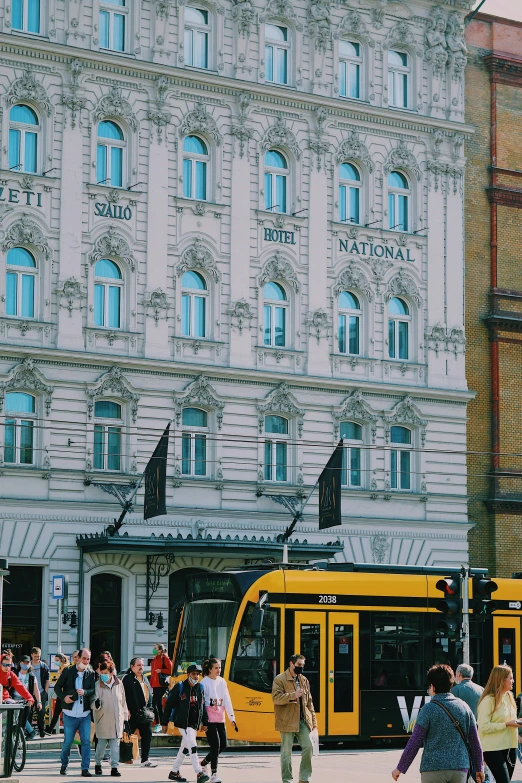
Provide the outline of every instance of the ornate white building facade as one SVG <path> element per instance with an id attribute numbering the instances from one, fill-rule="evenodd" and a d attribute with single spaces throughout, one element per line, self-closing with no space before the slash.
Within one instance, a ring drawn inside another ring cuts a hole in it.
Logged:
<path id="1" fill-rule="evenodd" d="M 0 362 L 2 417 L 0 552 L 33 587 L 26 597 L 26 627 L 4 616 L 4 642 L 26 646 L 31 638 L 51 653 L 56 647 L 57 622 L 50 597 L 51 574 L 69 574 L 69 607 L 79 614 L 79 643 L 118 645 L 122 661 L 148 650 L 155 633 L 147 614 L 167 611 L 179 598 L 180 582 L 172 579 L 182 568 L 217 568 L 280 555 L 275 539 L 292 520 L 287 508 L 269 496 L 286 496 L 291 506 L 309 493 L 340 435 L 347 445 L 342 529 L 318 533 L 316 494 L 296 532 L 293 559 L 322 559 L 328 551 L 340 560 L 437 565 L 467 561 L 466 404 L 470 398 L 464 374 L 463 285 L 463 140 L 472 130 L 463 123 L 463 72 L 466 60 L 462 23 L 468 0 L 433 2 L 244 0 L 135 0 L 32 3 L 16 0 L 0 10 L 0 170 Z M 143 523 L 139 500 L 116 540 L 105 534 L 135 484 L 168 420 L 173 418 L 168 473 L 168 515 Z"/>

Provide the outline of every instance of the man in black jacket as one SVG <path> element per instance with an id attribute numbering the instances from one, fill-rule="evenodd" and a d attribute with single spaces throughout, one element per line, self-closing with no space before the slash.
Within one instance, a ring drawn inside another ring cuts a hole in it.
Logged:
<path id="1" fill-rule="evenodd" d="M 186 783 L 186 779 L 182 777 L 179 771 L 183 763 L 185 755 L 189 755 L 194 769 L 197 774 L 197 783 L 207 783 L 209 777 L 204 773 L 197 755 L 197 732 L 202 725 L 206 726 L 208 721 L 204 701 L 204 694 L 198 679 L 202 669 L 198 665 L 192 664 L 187 667 L 187 678 L 174 686 L 168 695 L 162 721 L 163 731 L 167 732 L 168 722 L 172 720 L 182 736 L 181 744 L 168 780 Z"/>
<path id="2" fill-rule="evenodd" d="M 141 736 L 141 767 L 154 767 L 158 765 L 150 761 L 149 756 L 152 734 L 152 722 L 154 718 L 152 707 L 153 692 L 148 679 L 144 675 L 144 658 L 136 657 L 130 660 L 130 667 L 127 673 L 123 676 L 122 680 L 125 692 L 127 707 L 130 713 L 130 719 L 129 723 L 132 734 L 138 728 Z"/>
<path id="3" fill-rule="evenodd" d="M 61 754 L 61 775 L 66 775 L 71 746 L 77 731 L 80 735 L 82 763 L 82 777 L 92 777 L 89 771 L 90 761 L 90 736 L 91 718 L 90 703 L 95 691 L 95 676 L 93 671 L 89 666 L 91 654 L 88 649 L 82 649 L 76 664 L 64 668 L 57 681 L 54 688 L 56 696 L 62 703 L 62 713 L 64 729 L 64 738 Z"/>

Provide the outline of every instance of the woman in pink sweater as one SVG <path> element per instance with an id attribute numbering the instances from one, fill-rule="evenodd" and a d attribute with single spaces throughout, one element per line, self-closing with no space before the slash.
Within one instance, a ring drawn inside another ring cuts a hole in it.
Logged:
<path id="1" fill-rule="evenodd" d="M 220 676 L 221 670 L 221 661 L 215 658 L 211 658 L 203 663 L 203 679 L 201 685 L 203 690 L 206 710 L 208 718 L 207 738 L 210 746 L 210 751 L 202 763 L 203 768 L 210 762 L 212 775 L 209 783 L 222 783 L 217 773 L 218 757 L 227 747 L 227 742 L 225 724 L 225 711 L 237 731 L 233 708 L 226 681 Z"/>

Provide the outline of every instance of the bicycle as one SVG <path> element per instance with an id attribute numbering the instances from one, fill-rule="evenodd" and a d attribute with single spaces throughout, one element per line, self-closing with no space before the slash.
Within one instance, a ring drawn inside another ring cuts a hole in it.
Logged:
<path id="1" fill-rule="evenodd" d="M 26 761 L 27 750 L 27 746 L 24 728 L 25 724 L 25 702 L 23 708 L 18 711 L 18 717 L 16 723 L 13 719 L 12 729 L 11 733 L 9 747 L 6 747 L 6 738 L 5 734 L 7 726 L 4 729 L 4 734 L 2 744 L 4 763 L 4 772 L 9 778 L 13 771 L 20 772 L 24 769 Z M 9 721 L 7 717 L 4 720 Z"/>

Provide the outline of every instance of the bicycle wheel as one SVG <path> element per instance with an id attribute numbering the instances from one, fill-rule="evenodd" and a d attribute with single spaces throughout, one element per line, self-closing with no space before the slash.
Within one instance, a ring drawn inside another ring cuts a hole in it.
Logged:
<path id="1" fill-rule="evenodd" d="M 17 772 L 21 772 L 24 768 L 26 760 L 26 741 L 24 732 L 21 726 L 17 726 L 13 728 L 12 751 L 12 757 L 13 769 Z"/>

